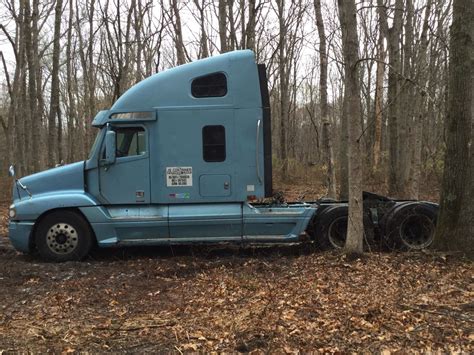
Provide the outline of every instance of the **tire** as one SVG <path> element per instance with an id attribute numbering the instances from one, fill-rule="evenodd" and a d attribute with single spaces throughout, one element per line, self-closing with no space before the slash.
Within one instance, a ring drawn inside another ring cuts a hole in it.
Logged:
<path id="1" fill-rule="evenodd" d="M 323 213 L 317 224 L 315 231 L 315 239 L 321 250 L 339 249 L 343 249 L 347 235 L 347 231 L 348 211 L 346 207 L 338 206 L 330 208 Z"/>
<path id="2" fill-rule="evenodd" d="M 348 213 L 348 207 L 339 205 L 340 206 L 332 206 L 323 211 L 316 219 L 311 235 L 318 246 L 321 250 L 342 249 L 345 245 L 347 235 Z M 364 245 L 367 246 L 367 244 L 373 237 L 373 226 L 366 214 L 364 213 L 363 218 L 365 238 L 364 239 Z"/>
<path id="3" fill-rule="evenodd" d="M 394 249 L 403 250 L 419 250 L 428 248 L 433 242 L 437 216 L 437 209 L 430 205 L 423 203 L 414 202 L 405 204 L 394 208 L 390 213 L 385 223 L 385 239 L 387 245 Z"/>
<path id="4" fill-rule="evenodd" d="M 40 221 L 35 233 L 35 240 L 36 246 L 41 257 L 47 260 L 58 262 L 82 260 L 88 254 L 92 247 L 93 243 L 93 237 L 91 229 L 88 223 L 82 216 L 75 212 L 67 210 L 62 211 L 56 211 L 47 215 Z"/>

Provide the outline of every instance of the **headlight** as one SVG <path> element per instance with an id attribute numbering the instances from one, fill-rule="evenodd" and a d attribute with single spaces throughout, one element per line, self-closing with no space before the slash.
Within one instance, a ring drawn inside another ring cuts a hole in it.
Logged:
<path id="1" fill-rule="evenodd" d="M 16 217 L 16 210 L 14 205 L 12 204 L 9 208 L 9 217 L 12 219 Z"/>

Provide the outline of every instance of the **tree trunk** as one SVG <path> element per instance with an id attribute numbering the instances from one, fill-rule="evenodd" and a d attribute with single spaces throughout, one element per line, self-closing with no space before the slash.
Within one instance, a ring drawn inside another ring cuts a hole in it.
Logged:
<path id="1" fill-rule="evenodd" d="M 183 39 L 182 30 L 181 19 L 178 7 L 177 0 L 170 0 L 170 3 L 172 10 L 174 18 L 174 25 L 173 23 L 175 34 L 174 39 L 176 51 L 177 61 L 176 65 L 181 65 L 186 63 L 186 59 Z"/>
<path id="2" fill-rule="evenodd" d="M 60 110 L 59 103 L 59 64 L 60 46 L 61 26 L 62 4 L 62 0 L 56 0 L 55 13 L 54 32 L 51 79 L 51 91 L 50 108 L 48 120 L 48 159 L 49 157 L 48 163 L 49 167 L 54 167 L 56 157 L 58 157 L 58 163 L 60 160 L 62 155 L 61 153 L 62 147 L 56 144 L 58 136 L 58 127 L 55 120 L 60 118 L 59 111 Z"/>
<path id="3" fill-rule="evenodd" d="M 389 115 L 388 123 L 389 137 L 389 194 L 396 197 L 400 191 L 400 187 L 398 179 L 399 153 L 398 129 L 399 125 L 398 121 L 400 113 L 400 86 L 399 82 L 400 68 L 400 44 L 399 42 L 402 28 L 403 0 L 396 0 L 394 14 L 393 26 L 388 31 L 389 66 L 388 81 L 388 93 Z M 388 25 L 384 24 L 384 28 Z"/>
<path id="4" fill-rule="evenodd" d="M 256 4 L 256 0 L 249 0 L 248 3 L 248 21 L 245 30 L 245 36 L 246 40 L 245 47 L 254 51 L 256 50 L 255 39 L 256 18 L 257 14 Z M 243 7 L 242 10 L 243 12 Z"/>
<path id="5" fill-rule="evenodd" d="M 325 158 L 325 162 L 327 166 L 327 184 L 328 192 L 327 194 L 329 198 L 336 198 L 336 181 L 334 163 L 331 134 L 331 126 L 328 111 L 327 88 L 328 62 L 327 53 L 325 32 L 320 0 L 314 0 L 314 5 L 316 17 L 316 22 L 320 43 L 319 49 L 320 65 L 320 97 L 321 117 L 323 125 L 322 133 Z"/>
<path id="6" fill-rule="evenodd" d="M 377 171 L 380 163 L 381 147 L 382 131 L 383 109 L 383 95 L 384 87 L 383 89 L 385 70 L 385 63 L 386 55 L 384 45 L 384 40 L 386 35 L 383 24 L 387 22 L 386 15 L 386 10 L 383 9 L 384 4 L 384 0 L 378 0 L 377 4 L 378 6 L 379 27 L 379 31 L 377 47 L 377 51 L 376 78 L 375 98 L 374 133 L 373 160 L 373 170 Z"/>
<path id="7" fill-rule="evenodd" d="M 348 170 L 349 162 L 349 153 L 348 146 L 349 142 L 348 131 L 349 109 L 348 107 L 349 103 L 349 99 L 347 91 L 347 87 L 344 91 L 343 98 L 341 121 L 340 139 L 339 154 L 339 178 L 340 184 L 339 199 L 344 200 L 348 200 L 349 196 L 349 186 L 348 182 L 349 176 Z"/>
<path id="8" fill-rule="evenodd" d="M 29 120 L 28 127 L 29 135 L 31 138 L 31 144 L 26 145 L 25 148 L 27 150 L 28 160 L 27 172 L 36 172 L 40 170 L 40 160 L 39 151 L 41 119 L 37 94 L 38 92 L 38 85 L 42 85 L 37 80 L 40 68 L 38 54 L 38 15 L 38 0 L 33 0 L 32 12 L 29 21 L 29 31 L 25 35 L 28 66 L 28 85 L 29 107 L 29 117 L 24 118 Z"/>
<path id="9" fill-rule="evenodd" d="M 236 49 L 237 41 L 237 37 L 236 32 L 234 15 L 233 11 L 234 7 L 234 0 L 227 0 L 228 11 L 229 27 L 229 38 L 228 51 L 232 51 Z"/>
<path id="10" fill-rule="evenodd" d="M 417 199 L 419 198 L 419 188 L 421 173 L 421 155 L 423 135 L 423 124 L 426 111 L 425 107 L 426 99 L 426 92 L 424 92 L 428 77 L 427 68 L 428 68 L 427 57 L 428 40 L 427 36 L 429 25 L 429 19 L 431 11 L 431 0 L 428 0 L 426 6 L 425 14 L 423 23 L 422 32 L 420 38 L 418 65 L 417 66 L 415 79 L 418 84 L 418 88 L 416 88 L 414 103 L 414 114 L 413 151 L 409 184 L 409 192 L 410 198 Z"/>
<path id="11" fill-rule="evenodd" d="M 200 29 L 201 33 L 200 34 L 200 46 L 198 58 L 204 58 L 209 57 L 208 39 L 205 27 L 205 21 L 204 2 L 200 3 L 200 0 L 194 0 L 194 2 L 197 8 L 199 13 Z"/>
<path id="12" fill-rule="evenodd" d="M 472 145 L 473 115 L 473 83 L 474 69 L 473 65 L 474 31 L 474 3 L 470 0 L 453 0 L 453 20 L 450 37 L 449 88 L 448 110 L 446 120 L 446 150 L 444 164 L 444 171 L 439 214 L 434 244 L 434 248 L 445 250 L 457 250 L 470 253 L 474 253 L 474 177 L 474 154 Z"/>
<path id="13" fill-rule="evenodd" d="M 0 51 L 0 55 L 2 60 L 2 64 L 7 85 L 8 94 L 10 100 L 8 110 L 8 115 L 6 118 L 2 115 L 0 118 L 0 122 L 5 135 L 6 157 L 7 161 L 5 162 L 8 164 L 12 164 L 13 160 L 13 149 L 9 148 L 11 147 L 13 126 L 13 110 L 15 99 L 13 96 L 13 89 L 7 67 L 6 63 L 5 58 L 2 51 Z M 16 55 L 17 55 L 15 46 L 13 49 Z M 18 69 L 16 67 L 15 73 Z"/>
<path id="14" fill-rule="evenodd" d="M 18 140 L 18 133 L 20 122 L 19 123 L 20 109 L 23 103 L 21 102 L 21 89 L 24 73 L 26 67 L 24 55 L 24 41 L 15 41 L 16 65 L 12 85 L 12 89 L 11 100 L 9 110 L 8 126 L 10 129 L 10 137 L 9 141 L 11 148 L 9 154 L 9 163 L 16 163 L 17 176 L 21 176 L 21 169 L 22 161 L 18 159 L 21 158 L 21 151 L 22 145 Z M 24 1 L 20 1 L 19 12 L 16 23 L 16 29 L 20 39 L 24 32 L 25 5 Z"/>
<path id="15" fill-rule="evenodd" d="M 286 61 L 291 60 L 285 56 L 285 52 L 287 37 L 287 31 L 284 14 L 285 14 L 285 0 L 278 0 L 277 2 L 279 22 L 279 68 L 280 90 L 280 143 L 282 171 L 282 177 L 285 181 L 288 176 L 287 141 L 287 124 L 289 120 L 289 75 Z"/>
<path id="16" fill-rule="evenodd" d="M 143 64 L 142 59 L 143 47 L 142 34 L 143 20 L 144 14 L 143 9 L 142 0 L 138 0 L 137 6 L 134 10 L 134 28 L 136 40 L 136 58 L 135 62 L 136 64 L 135 79 L 135 83 L 137 83 L 143 79 L 143 72 L 142 68 Z"/>
<path id="17" fill-rule="evenodd" d="M 71 162 L 75 161 L 76 154 L 74 134 L 74 127 L 76 112 L 75 97 L 73 93 L 74 89 L 72 73 L 72 42 L 73 20 L 74 13 L 73 0 L 69 0 L 69 13 L 68 26 L 66 50 L 66 88 L 68 101 L 67 122 L 67 161 Z"/>
<path id="18" fill-rule="evenodd" d="M 354 0 L 338 0 L 339 13 L 342 33 L 342 44 L 344 60 L 345 76 L 345 85 L 349 112 L 351 113 L 348 124 L 349 140 L 349 208 L 347 238 L 344 249 L 347 254 L 359 254 L 363 252 L 363 241 L 364 237 L 363 218 L 362 181 L 362 166 L 361 141 L 362 131 L 361 122 L 360 89 L 359 77 L 357 68 L 358 54 L 357 14 Z"/>
<path id="19" fill-rule="evenodd" d="M 218 7 L 218 19 L 219 29 L 220 45 L 221 53 L 227 52 L 228 51 L 227 28 L 227 1 L 225 0 L 219 0 Z"/>
<path id="20" fill-rule="evenodd" d="M 414 108 L 415 104 L 414 99 L 414 85 L 405 78 L 409 78 L 414 79 L 414 30 L 413 26 L 414 16 L 414 9 L 413 0 L 405 0 L 406 13 L 404 27 L 402 31 L 404 38 L 403 44 L 401 52 L 403 55 L 402 67 L 403 79 L 401 86 L 399 114 L 398 120 L 398 153 L 399 157 L 398 164 L 398 175 L 397 179 L 399 187 L 399 195 L 404 198 L 409 198 L 408 184 L 410 175 L 414 142 Z"/>

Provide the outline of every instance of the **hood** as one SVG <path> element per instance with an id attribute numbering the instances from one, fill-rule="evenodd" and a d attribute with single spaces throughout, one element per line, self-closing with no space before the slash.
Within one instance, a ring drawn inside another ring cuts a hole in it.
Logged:
<path id="1" fill-rule="evenodd" d="M 27 187 L 33 198 L 37 195 L 50 192 L 55 192 L 65 190 L 84 190 L 84 162 L 82 161 L 40 172 L 32 175 L 26 176 L 20 179 L 20 182 Z M 28 193 L 21 188 L 18 189 L 14 199 L 18 198 L 18 191 L 21 196 L 21 198 L 28 197 Z M 16 190 L 15 185 L 13 190 Z"/>

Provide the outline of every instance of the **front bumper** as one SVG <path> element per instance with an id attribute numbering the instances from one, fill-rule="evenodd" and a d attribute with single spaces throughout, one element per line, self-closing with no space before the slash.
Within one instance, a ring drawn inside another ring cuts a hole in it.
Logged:
<path id="1" fill-rule="evenodd" d="M 25 253 L 29 253 L 31 250 L 31 235 L 34 224 L 34 222 L 25 222 L 9 221 L 9 237 L 10 241 L 16 250 Z"/>

